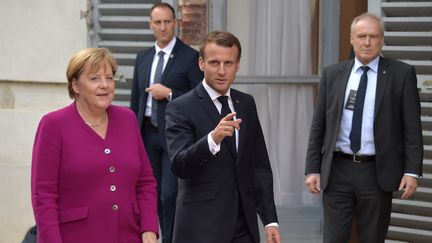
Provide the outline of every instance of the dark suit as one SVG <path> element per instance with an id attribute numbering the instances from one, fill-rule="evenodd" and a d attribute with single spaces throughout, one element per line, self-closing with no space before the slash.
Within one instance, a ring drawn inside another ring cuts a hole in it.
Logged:
<path id="1" fill-rule="evenodd" d="M 146 149 L 148 153 L 158 185 L 158 212 L 163 238 L 163 242 L 170 242 L 175 207 L 175 203 L 177 191 L 177 179 L 172 173 L 170 167 L 170 162 L 166 151 L 165 130 L 165 109 L 168 102 L 166 99 L 157 101 L 157 113 L 158 127 L 156 128 L 146 122 L 144 117 L 148 93 L 144 91 L 149 85 L 152 65 L 155 54 L 155 46 L 147 50 L 139 52 L 136 59 L 135 66 L 131 98 L 131 108 L 137 116 Z M 178 97 L 195 87 L 203 78 L 203 74 L 198 65 L 198 61 L 199 55 L 197 51 L 186 45 L 178 38 L 162 74 L 161 84 L 172 89 L 172 99 Z"/>
<path id="2" fill-rule="evenodd" d="M 178 243 L 203 242 L 210 243 L 230 243 L 233 237 L 239 212 L 241 209 L 247 225 L 247 229 L 255 242 L 259 242 L 258 224 L 255 213 L 259 214 L 264 225 L 277 221 L 277 217 L 273 197 L 273 184 L 272 173 L 264 140 L 253 97 L 247 94 L 231 89 L 231 97 L 238 118 L 242 119 L 240 126 L 238 148 L 237 155 L 229 150 L 225 140 L 222 141 L 220 151 L 214 156 L 210 151 L 207 136 L 216 126 L 221 118 L 217 109 L 201 83 L 194 90 L 168 104 L 166 112 L 167 125 L 166 130 L 168 149 L 174 173 L 179 177 L 179 190 L 173 236 L 173 242 Z"/>
<path id="3" fill-rule="evenodd" d="M 376 160 L 371 166 L 374 182 L 365 179 L 364 184 L 375 183 L 383 192 L 392 192 L 398 189 L 402 176 L 407 173 L 422 175 L 423 144 L 420 117 L 420 104 L 414 67 L 395 60 L 381 57 L 379 61 L 375 99 L 373 129 Z M 317 104 L 312 122 L 306 161 L 305 174 L 320 173 L 321 179 L 321 191 L 325 193 L 335 176 L 334 172 L 336 161 L 334 154 L 343 111 L 345 103 L 345 92 L 354 60 L 349 60 L 328 67 L 324 69 L 319 87 Z M 382 213 L 386 215 L 377 215 L 377 217 L 384 217 L 389 219 L 389 213 Z M 333 224 L 338 222 L 325 222 L 325 224 Z M 324 209 L 326 206 L 326 200 L 324 200 Z M 387 211 L 392 209 L 390 204 Z"/>

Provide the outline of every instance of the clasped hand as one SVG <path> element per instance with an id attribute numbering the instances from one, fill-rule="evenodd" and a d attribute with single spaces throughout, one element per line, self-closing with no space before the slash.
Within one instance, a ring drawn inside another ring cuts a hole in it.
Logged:
<path id="1" fill-rule="evenodd" d="M 146 89 L 145 91 L 152 94 L 153 98 L 157 100 L 161 100 L 166 99 L 171 91 L 171 89 L 159 83 L 156 83 L 147 88 Z"/>
<path id="2" fill-rule="evenodd" d="M 235 129 L 240 130 L 240 123 L 243 121 L 240 119 L 232 119 L 236 116 L 236 112 L 232 112 L 227 115 L 220 120 L 220 121 L 213 131 L 211 135 L 213 140 L 216 144 L 220 144 L 223 139 L 228 136 L 233 136 L 234 132 L 235 134 Z"/>

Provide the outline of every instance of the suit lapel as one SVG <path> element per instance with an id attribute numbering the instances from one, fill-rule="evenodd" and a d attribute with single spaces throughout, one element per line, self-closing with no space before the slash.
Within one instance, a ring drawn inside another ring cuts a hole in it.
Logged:
<path id="1" fill-rule="evenodd" d="M 166 79 L 167 74 L 173 65 L 173 64 L 178 56 L 180 55 L 177 55 L 179 50 L 181 49 L 181 45 L 182 45 L 181 41 L 177 38 L 173 49 L 169 57 L 168 56 L 168 60 L 163 72 L 161 79 L 161 83 L 163 84 Z"/>
<path id="2" fill-rule="evenodd" d="M 139 71 L 141 75 L 138 76 L 144 78 L 143 80 L 139 80 L 139 90 L 143 92 L 144 92 L 144 89 L 148 87 L 150 82 L 151 68 L 153 62 L 153 58 L 155 54 L 155 47 L 153 46 L 150 51 L 144 58 L 144 59 L 139 67 L 138 73 Z"/>
<path id="3" fill-rule="evenodd" d="M 354 59 L 350 61 L 345 63 L 345 65 L 341 66 L 341 75 L 336 75 L 340 78 L 337 81 L 336 89 L 337 88 L 335 99 L 336 97 L 337 101 L 336 99 L 337 108 L 337 112 L 338 122 L 340 122 L 340 119 L 344 108 L 345 96 L 346 89 L 353 64 L 354 64 Z M 334 127 L 339 127 L 339 123 L 338 125 Z"/>
<path id="4" fill-rule="evenodd" d="M 386 87 L 389 82 L 388 79 L 389 78 L 388 63 L 385 58 L 380 57 L 378 70 L 377 77 L 377 82 L 375 98 L 374 116 L 374 120 L 375 119 L 378 113 L 382 103 L 385 92 Z"/>
<path id="5" fill-rule="evenodd" d="M 208 94 L 205 90 L 201 82 L 196 88 L 195 90 L 198 98 L 199 103 L 206 112 L 213 122 L 213 126 L 215 126 L 219 123 L 220 119 L 220 115 L 218 111 L 213 102 Z"/>
<path id="6" fill-rule="evenodd" d="M 201 82 L 196 88 L 196 92 L 199 102 L 202 107 L 207 113 L 213 122 L 213 126 L 215 127 L 220 122 L 221 118 L 220 114 L 215 105 L 208 94 L 205 90 Z M 236 157 L 236 151 L 232 151 L 231 146 L 228 146 L 228 145 L 224 139 L 222 142 L 226 148 L 227 147 L 235 159 Z M 237 112 L 237 108 L 235 107 L 235 108 Z M 240 138 L 242 137 L 241 135 Z"/>
<path id="7" fill-rule="evenodd" d="M 245 137 L 247 130 L 247 124 L 246 113 L 244 107 L 244 105 L 240 99 L 240 98 L 236 90 L 231 89 L 231 97 L 236 114 L 237 112 L 236 118 L 238 119 L 242 119 L 242 123 L 240 125 L 241 128 L 238 133 L 239 138 L 238 138 L 237 161 L 238 163 L 240 155 L 243 151 L 244 140 L 246 136 Z"/>

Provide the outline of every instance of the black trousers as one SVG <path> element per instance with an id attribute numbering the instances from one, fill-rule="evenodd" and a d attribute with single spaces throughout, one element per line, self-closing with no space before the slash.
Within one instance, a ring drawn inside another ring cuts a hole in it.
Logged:
<path id="1" fill-rule="evenodd" d="M 351 160 L 335 156 L 333 161 L 332 168 L 328 185 L 323 194 L 324 224 L 324 243 L 345 243 L 349 241 L 353 217 L 355 215 L 358 239 L 360 243 L 384 243 L 390 221 L 392 197 L 392 192 L 386 192 L 381 190 L 378 184 L 375 161 L 360 163 L 356 163 Z"/>
<path id="2" fill-rule="evenodd" d="M 233 243 L 256 243 L 250 233 L 246 222 L 243 214 L 239 214 L 238 218 L 237 219 L 236 226 L 233 238 L 234 239 L 230 242 Z"/>

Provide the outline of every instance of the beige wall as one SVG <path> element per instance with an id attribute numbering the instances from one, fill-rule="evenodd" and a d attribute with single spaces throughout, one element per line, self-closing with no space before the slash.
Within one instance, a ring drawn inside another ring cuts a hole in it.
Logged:
<path id="1" fill-rule="evenodd" d="M 85 20 L 80 18 L 80 9 L 86 10 L 86 0 L 71 1 L 67 0 L 4 0 L 0 2 L 0 18 L 1 26 L 0 51 L 1 55 L 0 60 L 0 80 L 48 81 L 53 82 L 64 81 L 64 70 L 68 60 L 72 54 L 87 45 L 87 33 Z"/>
<path id="2" fill-rule="evenodd" d="M 67 62 L 73 53 L 87 46 L 87 27 L 84 19 L 80 20 L 80 10 L 86 10 L 86 0 L 2 0 L 0 4 L 0 37 L 0 173 L 0 194 L 2 198 L 0 202 L 0 242 L 21 242 L 25 232 L 34 222 L 30 199 L 30 174 L 31 152 L 34 136 L 40 117 L 47 112 L 63 106 L 71 102 L 67 94 L 65 72 Z"/>

